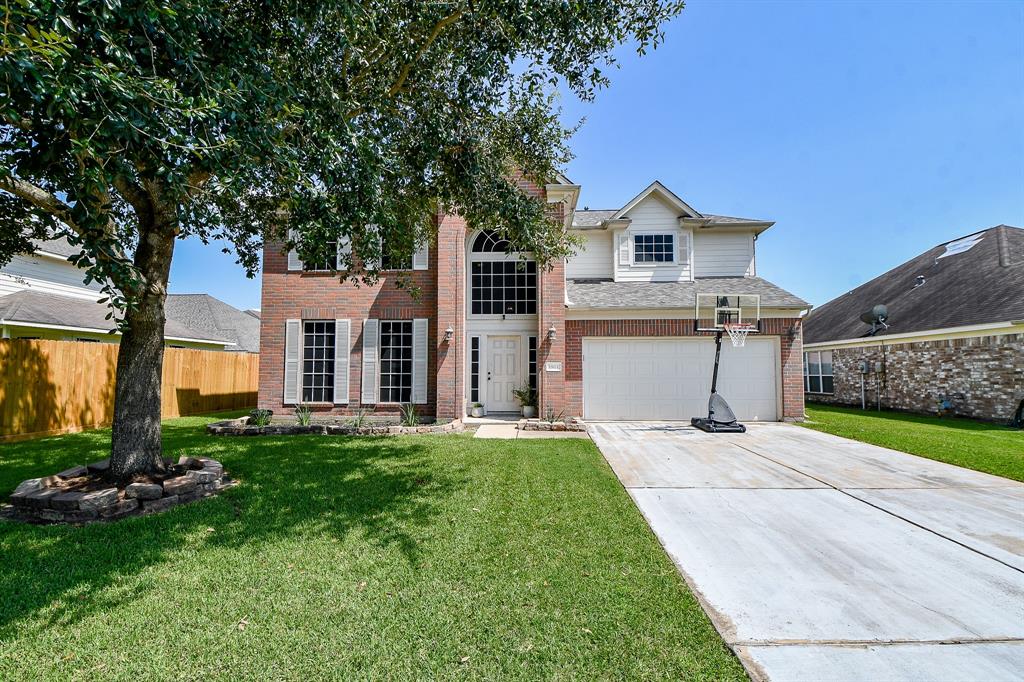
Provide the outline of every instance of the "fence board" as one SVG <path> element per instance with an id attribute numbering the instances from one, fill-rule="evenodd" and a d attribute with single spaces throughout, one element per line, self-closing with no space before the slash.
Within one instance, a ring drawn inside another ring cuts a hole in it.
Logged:
<path id="1" fill-rule="evenodd" d="M 108 425 L 112 422 L 116 362 L 118 348 L 116 344 L 42 340 L 9 339 L 0 341 L 0 442 L 78 431 Z M 259 356 L 254 354 L 167 348 L 163 366 L 161 400 L 164 418 L 254 407 L 257 395 Z"/>

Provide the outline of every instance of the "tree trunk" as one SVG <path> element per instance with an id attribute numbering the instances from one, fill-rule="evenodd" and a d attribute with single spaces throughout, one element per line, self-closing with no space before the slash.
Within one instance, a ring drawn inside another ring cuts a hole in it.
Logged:
<path id="1" fill-rule="evenodd" d="M 133 261 L 145 281 L 137 296 L 137 307 L 127 310 L 125 317 L 126 327 L 121 338 L 117 360 L 110 468 L 110 476 L 119 481 L 126 481 L 137 474 L 162 472 L 165 468 L 162 456 L 161 425 L 161 391 L 164 348 L 165 306 L 169 273 L 175 239 L 175 230 L 172 225 L 154 220 L 140 231 L 139 243 Z"/>

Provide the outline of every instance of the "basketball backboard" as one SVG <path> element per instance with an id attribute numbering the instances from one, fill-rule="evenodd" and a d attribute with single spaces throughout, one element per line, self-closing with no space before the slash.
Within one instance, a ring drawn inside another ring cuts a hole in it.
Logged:
<path id="1" fill-rule="evenodd" d="M 696 331 L 711 332 L 723 330 L 726 325 L 732 324 L 753 325 L 755 334 L 759 329 L 760 317 L 760 294 L 737 294 L 697 293 L 694 318 Z"/>

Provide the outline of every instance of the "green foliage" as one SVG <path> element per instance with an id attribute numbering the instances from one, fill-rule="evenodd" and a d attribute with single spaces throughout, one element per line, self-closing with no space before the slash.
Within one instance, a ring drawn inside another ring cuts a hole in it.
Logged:
<path id="1" fill-rule="evenodd" d="M 512 391 L 514 398 L 522 407 L 532 406 L 536 406 L 537 398 L 536 392 L 527 382 Z"/>
<path id="2" fill-rule="evenodd" d="M 300 404 L 296 407 L 294 412 L 297 424 L 303 426 L 310 426 L 312 419 L 312 409 L 307 405 Z"/>
<path id="3" fill-rule="evenodd" d="M 366 425 L 368 418 L 368 414 L 366 410 L 362 409 L 358 409 L 349 421 L 350 425 L 354 428 L 361 428 Z"/>
<path id="4" fill-rule="evenodd" d="M 250 412 L 251 423 L 256 426 L 262 427 L 267 426 L 271 423 L 272 411 L 267 409 L 255 409 Z"/>
<path id="5" fill-rule="evenodd" d="M 607 85 L 616 47 L 630 43 L 641 55 L 663 39 L 661 25 L 682 10 L 682 2 L 604 0 L 579 4 L 557 1 L 410 2 L 400 0 L 354 5 L 346 0 L 314 2 L 250 0 L 122 0 L 99 3 L 20 0 L 5 4 L 0 63 L 0 205 L 0 264 L 27 247 L 26 233 L 64 235 L 83 250 L 75 260 L 104 285 L 114 307 L 131 310 L 140 297 L 164 284 L 145 266 L 151 235 L 194 236 L 231 251 L 251 277 L 257 272 L 263 240 L 286 240 L 308 261 L 334 259 L 328 241 L 349 236 L 357 256 L 346 261 L 344 277 L 375 280 L 380 247 L 365 225 L 377 224 L 391 250 L 407 254 L 430 235 L 431 218 L 440 207 L 463 214 L 476 228 L 496 229 L 543 264 L 565 255 L 571 244 L 545 213 L 546 205 L 520 192 L 511 180 L 518 172 L 542 182 L 554 178 L 570 157 L 566 141 L 573 130 L 560 123 L 555 97 L 559 87 L 587 101 Z"/>
<path id="6" fill-rule="evenodd" d="M 564 421 L 565 417 L 564 411 L 555 412 L 553 408 L 549 404 L 545 411 L 544 420 L 548 422 L 548 423 L 552 423 Z"/>
<path id="7" fill-rule="evenodd" d="M 885 411 L 863 411 L 858 409 L 814 404 L 806 406 L 808 421 L 800 423 L 804 427 L 833 434 L 1024 482 L 1024 433 L 1001 425 L 960 418 L 936 417 Z"/>
<path id="8" fill-rule="evenodd" d="M 670 680 L 738 682 L 747 678 L 593 443 L 585 440 L 490 440 L 459 436 L 210 438 L 201 429 L 211 419 L 191 417 L 164 422 L 165 451 L 213 456 L 242 484 L 215 497 L 151 515 L 81 527 L 41 527 L 0 520 L 0 680 L 359 680 Z M 103 458 L 110 431 L 97 431 L 0 446 L 0 495 L 5 495 L 21 481 Z"/>
<path id="9" fill-rule="evenodd" d="M 401 406 L 400 419 L 401 424 L 405 426 L 420 426 L 420 419 L 415 404 L 411 403 L 406 403 Z"/>

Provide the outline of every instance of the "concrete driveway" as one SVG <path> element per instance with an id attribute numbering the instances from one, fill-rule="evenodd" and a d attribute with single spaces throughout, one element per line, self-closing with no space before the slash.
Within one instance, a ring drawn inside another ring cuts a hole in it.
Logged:
<path id="1" fill-rule="evenodd" d="M 588 426 L 593 438 L 722 634 L 755 679 L 779 681 L 1024 680 L 1024 484 L 785 424 L 754 424 L 746 434 L 707 434 L 679 424 L 599 423 Z"/>

